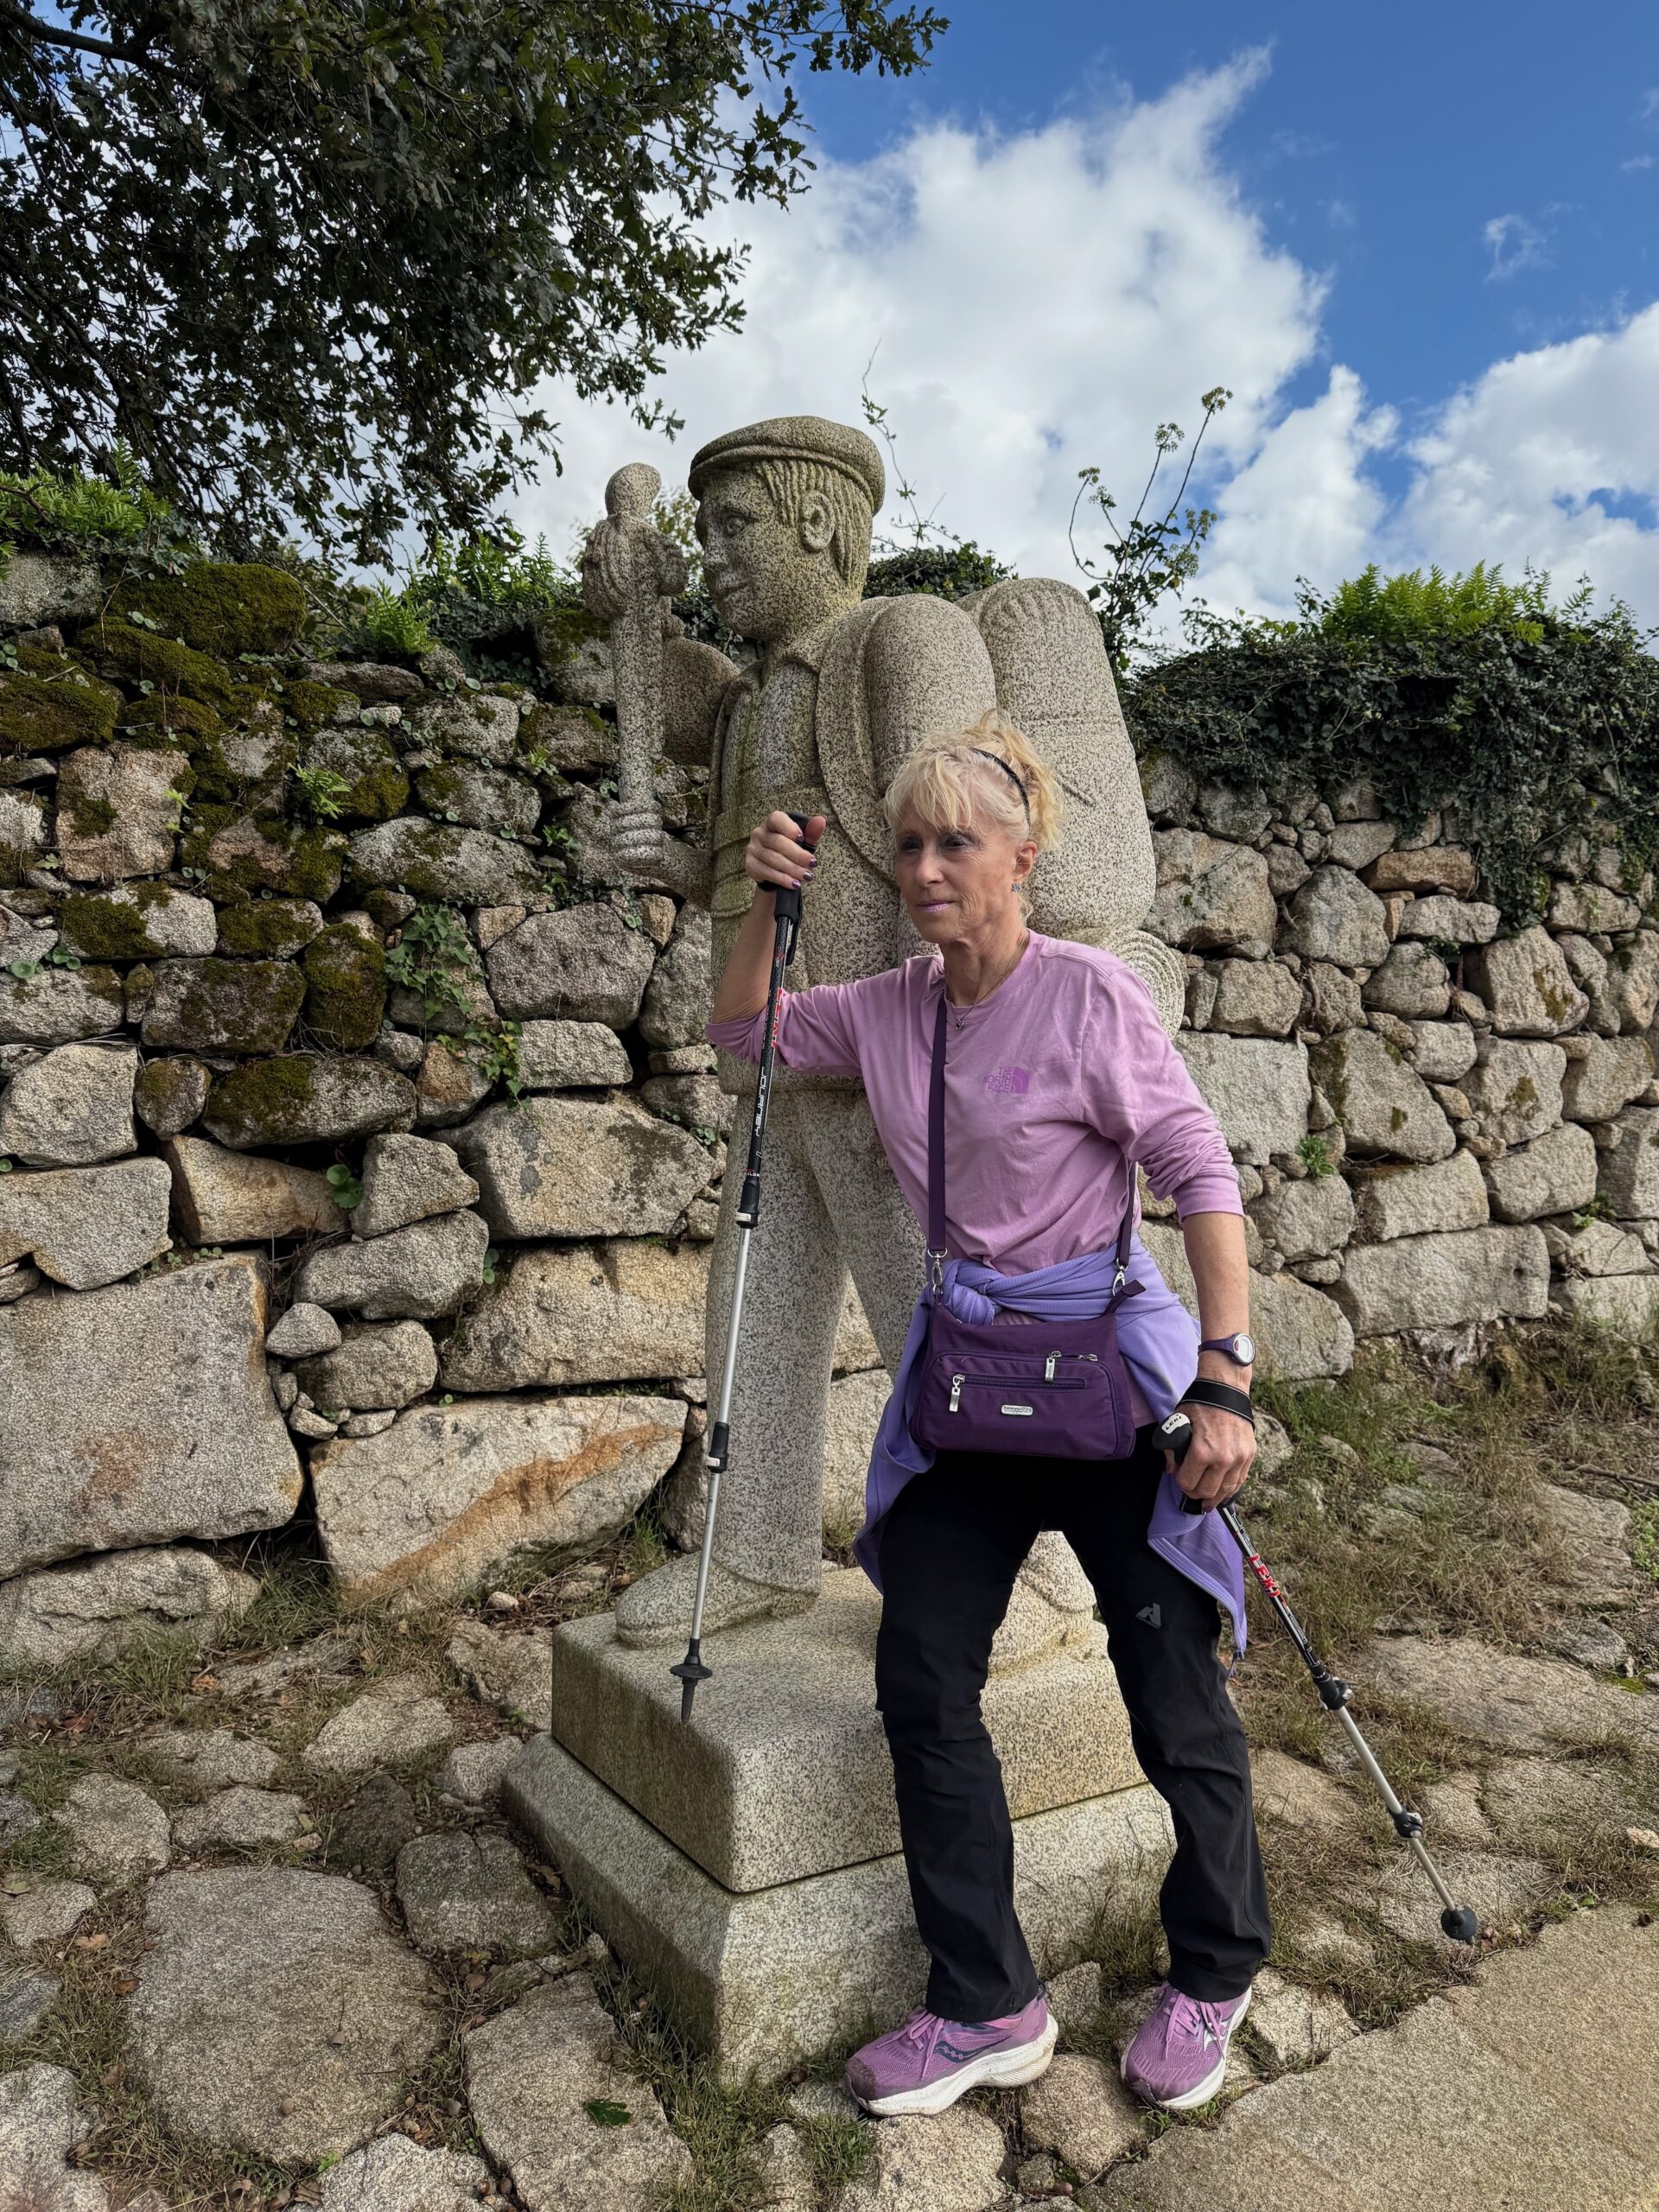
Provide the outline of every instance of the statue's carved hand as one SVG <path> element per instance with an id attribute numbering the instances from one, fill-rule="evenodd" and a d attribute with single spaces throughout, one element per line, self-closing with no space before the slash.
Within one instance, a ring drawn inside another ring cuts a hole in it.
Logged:
<path id="1" fill-rule="evenodd" d="M 651 596 L 673 596 L 684 588 L 688 569 L 683 551 L 643 522 L 604 519 L 590 530 L 581 560 L 584 601 L 589 613 L 607 622 L 615 620 L 639 594 L 648 590 Z"/>
<path id="2" fill-rule="evenodd" d="M 627 872 L 648 874 L 660 867 L 664 854 L 664 830 L 660 811 L 654 804 L 638 806 L 615 806 L 607 810 L 602 820 L 603 833 L 618 863 Z"/>

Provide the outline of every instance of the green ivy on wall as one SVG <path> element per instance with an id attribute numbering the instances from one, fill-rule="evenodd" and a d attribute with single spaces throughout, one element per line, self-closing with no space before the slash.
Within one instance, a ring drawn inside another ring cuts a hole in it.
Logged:
<path id="1" fill-rule="evenodd" d="M 1603 823 L 1618 833 L 1630 886 L 1659 858 L 1659 664 L 1625 609 L 1591 615 L 1582 593 L 1552 612 L 1527 588 L 1471 627 L 1409 620 L 1413 594 L 1344 588 L 1328 602 L 1305 595 L 1301 622 L 1277 624 L 1201 617 L 1188 628 L 1197 645 L 1135 676 L 1123 685 L 1123 702 L 1138 753 L 1162 751 L 1200 777 L 1278 795 L 1310 790 L 1326 798 L 1361 778 L 1371 783 L 1384 815 L 1411 832 L 1436 808 L 1455 807 L 1461 837 L 1475 849 L 1493 900 L 1514 926 L 1537 915 L 1545 859 L 1569 836 Z M 1468 594 L 1452 590 L 1440 599 L 1467 612 Z"/>

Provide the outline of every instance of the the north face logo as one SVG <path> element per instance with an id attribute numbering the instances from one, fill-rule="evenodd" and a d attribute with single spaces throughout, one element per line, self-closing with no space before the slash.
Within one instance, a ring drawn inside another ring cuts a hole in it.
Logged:
<path id="1" fill-rule="evenodd" d="M 1161 1611 L 1158 1604 L 1154 1603 L 1138 1611 L 1135 1616 L 1138 1620 L 1154 1628 L 1161 1628 Z"/>
<path id="2" fill-rule="evenodd" d="M 1020 1066 L 1011 1065 L 996 1068 L 986 1078 L 985 1089 L 991 1093 L 1027 1094 L 1029 1087 L 1029 1071 Z"/>

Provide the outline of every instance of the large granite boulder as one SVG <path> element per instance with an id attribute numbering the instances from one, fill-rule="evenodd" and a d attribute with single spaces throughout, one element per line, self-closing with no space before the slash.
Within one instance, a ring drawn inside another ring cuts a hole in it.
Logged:
<path id="1" fill-rule="evenodd" d="M 541 889 L 540 871 L 533 856 L 522 846 L 481 830 L 404 815 L 359 833 L 351 841 L 350 862 L 354 881 L 362 886 L 405 889 L 420 897 L 486 906 L 532 899 Z"/>
<path id="2" fill-rule="evenodd" d="M 354 1237 L 375 1238 L 412 1224 L 472 1205 L 479 1195 L 476 1182 L 461 1168 L 451 1146 L 404 1133 L 372 1137 L 365 1148 L 361 1200 L 353 1213 L 351 1226 Z"/>
<path id="3" fill-rule="evenodd" d="M 524 1088 L 533 1090 L 574 1088 L 607 1088 L 630 1084 L 633 1071 L 626 1048 L 612 1028 L 599 1022 L 556 1020 L 531 1020 L 521 1024 L 519 1038 L 519 1073 Z"/>
<path id="4" fill-rule="evenodd" d="M 121 974 L 109 966 L 93 965 L 73 969 L 50 967 L 26 976 L 0 975 L 0 1042 L 49 1046 L 108 1034 L 122 1027 L 126 1009 Z"/>
<path id="5" fill-rule="evenodd" d="M 179 783 L 188 776 L 189 762 L 183 753 L 168 749 L 149 750 L 126 745 L 111 747 L 89 747 L 69 754 L 60 767 L 58 791 L 58 840 L 66 879 L 73 882 L 112 882 L 119 879 L 158 874 L 171 868 L 181 811 Z"/>
<path id="6" fill-rule="evenodd" d="M 302 1361 L 296 1370 L 299 1385 L 318 1407 L 334 1411 L 401 1409 L 431 1389 L 437 1376 L 438 1357 L 430 1333 L 416 1320 L 404 1320 L 384 1325 L 349 1326 L 337 1347 Z"/>
<path id="7" fill-rule="evenodd" d="M 1549 1256 L 1541 1231 L 1531 1224 L 1398 1237 L 1388 1243 L 1350 1247 L 1332 1294 L 1359 1337 L 1505 1318 L 1541 1318 L 1548 1306 Z"/>
<path id="8" fill-rule="evenodd" d="M 1219 841 L 1192 830 L 1173 830 L 1153 834 L 1158 887 L 1144 927 L 1170 944 L 1193 950 L 1272 945 L 1277 916 L 1267 861 L 1251 848 Z"/>
<path id="9" fill-rule="evenodd" d="M 294 965 L 282 961 L 208 959 L 162 961 L 154 969 L 154 982 L 143 1019 L 143 1039 L 146 1046 L 254 1054 L 277 1052 L 286 1040 L 305 995 L 304 979 Z"/>
<path id="10" fill-rule="evenodd" d="M 694 1136 L 650 1115 L 628 1100 L 601 1101 L 553 1094 L 487 1109 L 454 1135 L 455 1150 L 480 1187 L 480 1205 L 498 1238 L 581 1237 L 666 1233 L 710 1177 L 710 1155 Z"/>
<path id="11" fill-rule="evenodd" d="M 29 1255 L 45 1274 L 74 1290 L 95 1289 L 132 1274 L 167 1249 L 171 1178 L 163 1161 L 134 1158 L 100 1166 L 42 1171 L 9 1176 L 0 1182 L 0 1266 Z"/>
<path id="12" fill-rule="evenodd" d="M 1446 1014 L 1451 1000 L 1451 976 L 1444 961 L 1427 945 L 1414 940 L 1404 940 L 1392 945 L 1386 958 L 1374 969 L 1362 989 L 1364 1006 L 1402 1018 L 1435 1018 Z"/>
<path id="13" fill-rule="evenodd" d="M 409 1590 L 434 1592 L 466 1587 L 524 1546 L 551 1546 L 575 1550 L 596 1543 L 621 1529 L 674 1461 L 683 1434 L 686 1408 L 678 1400 L 647 1396 L 542 1397 L 480 1397 L 405 1412 L 374 1438 L 326 1441 L 310 1460 L 320 1535 L 343 1598 L 358 1603 Z"/>
<path id="14" fill-rule="evenodd" d="M 1344 968 L 1375 968 L 1386 960 L 1391 945 L 1382 899 L 1346 868 L 1327 864 L 1317 868 L 1292 899 L 1281 946 L 1306 959 L 1326 961 Z"/>
<path id="15" fill-rule="evenodd" d="M 193 1245 L 264 1243 L 273 1238 L 336 1234 L 345 1220 L 324 1174 L 186 1136 L 177 1136 L 163 1148 L 172 1174 L 172 1215 L 182 1234 Z"/>
<path id="16" fill-rule="evenodd" d="M 1369 1027 L 1340 1033 L 1313 1049 L 1313 1073 L 1344 1131 L 1350 1153 L 1425 1163 L 1450 1157 L 1457 1142 L 1446 1116 L 1425 1084 L 1396 1048 Z"/>
<path id="17" fill-rule="evenodd" d="M 147 1547 L 107 1554 L 0 1581 L 0 1663 L 55 1667 L 82 1655 L 119 1653 L 160 1627 L 200 1639 L 245 1613 L 258 1595 L 257 1579 L 222 1565 L 206 1552 L 168 1547 Z"/>
<path id="18" fill-rule="evenodd" d="M 1463 967 L 1468 988 L 1478 993 L 1487 1005 L 1494 1030 L 1501 1035 L 1553 1037 L 1580 1026 L 1589 1011 L 1589 1000 L 1573 978 L 1560 948 L 1545 929 L 1535 925 L 1510 938 L 1496 941 L 1467 955 Z"/>
<path id="19" fill-rule="evenodd" d="M 1512 1147 L 1485 1170 L 1493 1216 L 1501 1222 L 1520 1222 L 1586 1207 L 1596 1195 L 1599 1157 L 1588 1129 L 1568 1122 L 1522 1145 Z"/>
<path id="20" fill-rule="evenodd" d="M 222 1869 L 168 1875 L 152 1886 L 145 1913 L 149 1944 L 141 1957 L 130 2011 L 132 2069 L 160 2116 L 178 2133 L 287 2166 L 334 2160 L 365 2140 L 402 2098 L 405 2081 L 438 2050 L 445 2033 L 442 2004 L 427 1971 L 386 1926 L 372 1893 L 340 1877 L 270 1869 Z"/>
<path id="21" fill-rule="evenodd" d="M 1274 1191 L 1258 1200 L 1249 1210 L 1265 1243 L 1277 1252 L 1285 1264 L 1324 1256 L 1339 1251 L 1347 1243 L 1354 1228 L 1355 1205 L 1351 1190 L 1341 1174 L 1327 1173 L 1298 1179 L 1287 1179 Z"/>
<path id="22" fill-rule="evenodd" d="M 436 1317 L 454 1311 L 468 1290 L 481 1283 L 490 1232 L 479 1213 L 460 1210 L 372 1238 L 334 1246 L 315 1253 L 303 1262 L 295 1285 L 295 1298 L 330 1309 L 354 1310 L 368 1319 Z"/>
<path id="23" fill-rule="evenodd" d="M 1274 1154 L 1294 1154 L 1307 1130 L 1307 1116 L 1312 1094 L 1307 1052 L 1299 1044 L 1261 1039 L 1183 1032 L 1176 1045 L 1236 1160 L 1255 1166 L 1266 1165 Z"/>
<path id="24" fill-rule="evenodd" d="M 215 1538 L 278 1526 L 290 1518 L 299 1501 L 302 1475 L 289 1434 L 271 1397 L 262 1357 L 267 1296 L 260 1268 L 247 1258 L 226 1257 L 141 1282 L 64 1300 L 28 1299 L 0 1314 L 0 1577 L 90 1551 L 168 1541 L 181 1536 Z"/>
<path id="25" fill-rule="evenodd" d="M 1588 1039 L 1583 1057 L 1567 1065 L 1562 1081 L 1563 1115 L 1569 1121 L 1585 1122 L 1612 1119 L 1646 1090 L 1654 1079 L 1654 1055 L 1646 1038 L 1618 1036 Z"/>
<path id="26" fill-rule="evenodd" d="M 213 953 L 217 938 L 217 912 L 211 901 L 152 880 L 117 882 L 105 892 L 71 893 L 57 911 L 66 942 L 88 959 L 129 960 L 169 956 L 196 957 Z"/>
<path id="27" fill-rule="evenodd" d="M 371 1058 L 293 1052 L 245 1065 L 214 1083 L 202 1121 L 208 1133 L 234 1150 L 339 1141 L 413 1126 L 416 1109 L 416 1087 L 404 1076 Z"/>
<path id="28" fill-rule="evenodd" d="M 1364 1243 L 1484 1226 L 1490 1218 L 1488 1194 L 1478 1161 L 1468 1151 L 1458 1151 L 1447 1159 L 1421 1166 L 1381 1166 L 1360 1175 L 1354 1186 L 1356 1236 Z"/>
<path id="29" fill-rule="evenodd" d="M 629 930 L 620 914 L 607 903 L 594 902 L 531 917 L 492 944 L 485 958 L 491 991 L 501 1014 L 514 1019 L 541 1017 L 603 1022 L 615 1030 L 627 1027 L 639 1015 L 656 956 L 651 939 L 642 930 Z"/>
<path id="30" fill-rule="evenodd" d="M 1524 1143 L 1554 1128 L 1562 1119 L 1562 1089 L 1567 1061 L 1563 1049 L 1556 1044 L 1492 1038 L 1480 1043 L 1475 1066 L 1463 1077 L 1461 1085 L 1487 1135 L 1507 1144 Z"/>
<path id="31" fill-rule="evenodd" d="M 80 1167 L 123 1157 L 137 1148 L 132 1102 L 139 1056 L 130 1046 L 71 1044 L 58 1047 L 14 1076 L 0 1102 L 0 1151 L 33 1167 Z"/>
<path id="32" fill-rule="evenodd" d="M 703 1363 L 704 1306 L 708 1275 L 707 1248 L 684 1244 L 674 1249 L 635 1237 L 591 1245 L 531 1247 L 518 1255 L 463 1317 L 445 1349 L 442 1376 L 447 1389 L 491 1391 L 698 1373 Z"/>

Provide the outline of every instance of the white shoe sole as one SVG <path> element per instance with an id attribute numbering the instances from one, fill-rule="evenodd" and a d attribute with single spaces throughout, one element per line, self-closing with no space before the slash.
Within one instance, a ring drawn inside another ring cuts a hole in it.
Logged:
<path id="1" fill-rule="evenodd" d="M 1251 1992 L 1246 1991 L 1243 2002 L 1228 2026 L 1217 2064 L 1197 2086 L 1176 2097 L 1169 2099 L 1153 2098 L 1131 2081 L 1128 2070 L 1128 2053 L 1120 2069 L 1122 2079 L 1134 2094 L 1159 2109 L 1173 2112 L 1192 2109 L 1208 2102 L 1217 2094 L 1224 2083 L 1231 2035 L 1249 2012 Z"/>
<path id="2" fill-rule="evenodd" d="M 1058 2023 L 1051 2016 L 1042 2037 L 1025 2044 L 991 2050 L 964 2063 L 952 2073 L 915 2089 L 870 2101 L 854 2096 L 865 2110 L 878 2118 L 913 2115 L 933 2116 L 944 2112 L 970 2089 L 981 2086 L 1013 2088 L 1038 2078 L 1049 2067 L 1058 2038 Z"/>

